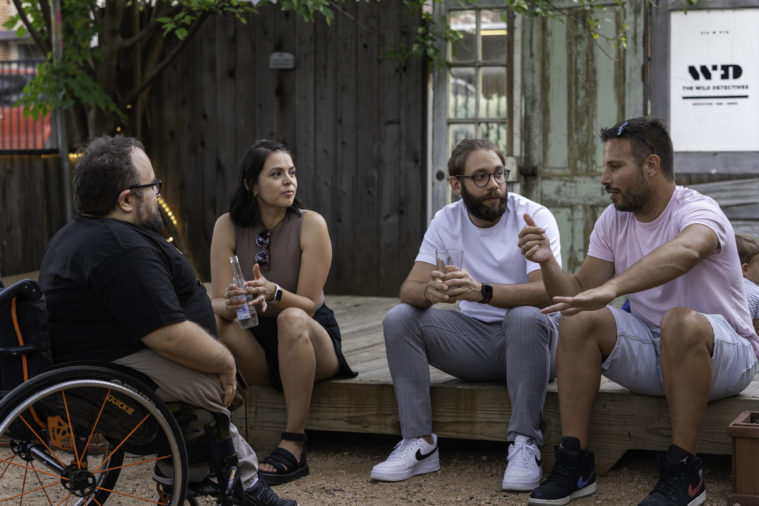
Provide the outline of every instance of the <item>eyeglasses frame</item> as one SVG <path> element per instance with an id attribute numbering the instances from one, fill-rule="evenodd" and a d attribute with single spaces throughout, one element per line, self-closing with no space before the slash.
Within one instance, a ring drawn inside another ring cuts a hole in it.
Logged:
<path id="1" fill-rule="evenodd" d="M 126 189 L 130 190 L 143 189 L 143 188 L 156 187 L 157 191 L 156 192 L 156 196 L 161 194 L 162 179 L 156 179 L 155 181 L 146 184 L 132 185 L 126 188 Z"/>
<path id="2" fill-rule="evenodd" d="M 492 177 L 496 184 L 505 184 L 507 181 L 510 173 L 510 169 L 501 168 L 494 171 L 494 172 L 485 174 L 481 173 L 473 175 L 456 175 L 455 177 L 458 179 L 464 178 L 468 178 L 472 180 L 473 184 L 479 188 L 483 188 L 487 187 Z M 503 182 L 498 182 L 496 179 L 496 173 L 500 170 L 504 174 Z M 479 177 L 487 175 L 487 179 L 485 180 L 484 184 L 481 185 L 476 182 L 475 178 Z"/>

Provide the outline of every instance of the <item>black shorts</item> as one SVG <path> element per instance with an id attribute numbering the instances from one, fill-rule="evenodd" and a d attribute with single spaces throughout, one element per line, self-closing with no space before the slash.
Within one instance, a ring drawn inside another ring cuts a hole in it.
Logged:
<path id="1" fill-rule="evenodd" d="M 268 368 L 268 376 L 271 385 L 279 392 L 283 390 L 280 376 L 278 354 L 278 333 L 276 317 L 261 317 L 258 325 L 249 329 L 259 343 L 263 347 Z M 355 377 L 359 374 L 353 371 L 348 364 L 342 352 L 341 345 L 341 333 L 333 312 L 324 304 L 314 313 L 313 319 L 319 323 L 327 332 L 331 339 L 339 362 L 339 371 L 332 377 L 351 378 Z"/>

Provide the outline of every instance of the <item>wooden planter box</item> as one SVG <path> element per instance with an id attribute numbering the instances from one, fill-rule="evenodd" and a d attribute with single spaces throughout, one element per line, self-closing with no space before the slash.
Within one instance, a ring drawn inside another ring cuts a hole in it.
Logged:
<path id="1" fill-rule="evenodd" d="M 759 506 L 759 411 L 743 411 L 728 427 L 728 432 L 732 439 L 732 455 L 733 491 L 728 497 L 728 505 L 732 506 L 736 504 L 743 506 Z"/>

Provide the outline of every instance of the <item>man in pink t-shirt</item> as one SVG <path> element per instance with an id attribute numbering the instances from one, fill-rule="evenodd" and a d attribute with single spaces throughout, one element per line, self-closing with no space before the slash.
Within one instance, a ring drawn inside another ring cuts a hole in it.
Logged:
<path id="1" fill-rule="evenodd" d="M 672 141 L 660 120 L 645 117 L 627 120 L 600 132 L 604 145 L 604 170 L 601 181 L 612 202 L 595 224 L 585 262 L 573 276 L 563 272 L 551 253 L 543 230 L 525 215 L 526 226 L 520 233 L 519 245 L 526 258 L 541 265 L 545 287 L 555 303 L 542 311 L 561 311 L 557 364 L 563 436 L 557 450 L 554 471 L 530 496 L 529 504 L 563 504 L 595 492 L 594 456 L 587 448 L 591 410 L 597 394 L 601 374 L 637 393 L 666 396 L 672 422 L 672 444 L 659 462 L 660 478 L 653 491 L 640 504 L 646 506 L 704 504 L 706 497 L 701 461 L 696 455 L 698 436 L 707 402 L 739 393 L 750 383 L 756 373 L 759 342 L 747 310 L 733 229 L 715 201 L 693 190 L 675 185 Z M 623 294 L 630 300 L 630 313 L 608 305 Z"/>

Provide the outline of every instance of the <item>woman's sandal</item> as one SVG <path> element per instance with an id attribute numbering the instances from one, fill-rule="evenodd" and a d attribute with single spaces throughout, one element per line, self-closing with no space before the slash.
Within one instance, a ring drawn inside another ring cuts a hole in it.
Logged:
<path id="1" fill-rule="evenodd" d="M 304 444 L 299 463 L 291 452 L 283 448 L 279 447 L 275 448 L 270 454 L 261 461 L 261 464 L 269 464 L 277 470 L 273 472 L 263 471 L 259 469 L 258 474 L 268 485 L 277 485 L 289 482 L 309 474 L 309 468 L 306 459 L 306 452 Z M 280 435 L 282 440 L 302 442 L 306 443 L 307 439 L 306 433 L 298 433 L 284 432 Z"/>

